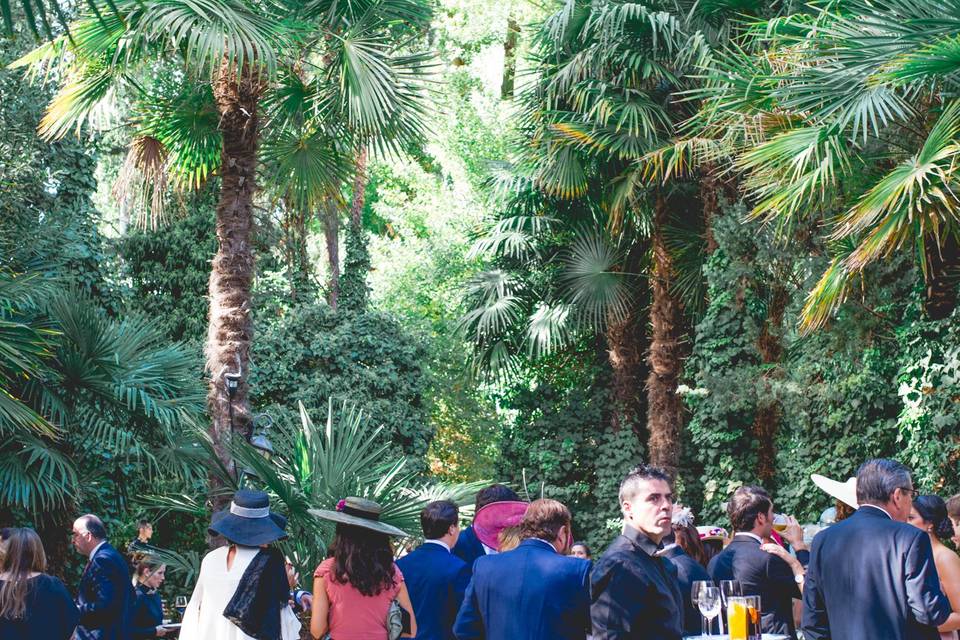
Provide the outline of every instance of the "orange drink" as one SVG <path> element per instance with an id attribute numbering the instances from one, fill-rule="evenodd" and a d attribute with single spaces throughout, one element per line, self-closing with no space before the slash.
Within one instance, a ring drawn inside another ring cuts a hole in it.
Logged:
<path id="1" fill-rule="evenodd" d="M 727 598 L 727 615 L 730 640 L 751 640 L 749 630 L 749 616 L 748 605 L 745 598 L 733 596 Z"/>

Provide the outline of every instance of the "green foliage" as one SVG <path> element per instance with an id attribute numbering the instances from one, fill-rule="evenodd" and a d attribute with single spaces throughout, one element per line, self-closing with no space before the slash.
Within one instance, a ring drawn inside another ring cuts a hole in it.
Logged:
<path id="1" fill-rule="evenodd" d="M 424 367 L 425 349 L 420 339 L 409 335 L 395 319 L 383 313 L 371 311 L 350 312 L 346 310 L 334 312 L 324 303 L 306 303 L 283 310 L 280 316 L 261 322 L 252 356 L 251 389 L 252 404 L 259 410 L 270 414 L 279 425 L 295 424 L 299 418 L 292 408 L 302 401 L 309 414 L 324 411 L 329 397 L 339 402 L 347 399 L 382 426 L 395 451 L 409 455 L 421 465 L 433 433 L 428 420 L 429 408 L 425 403 L 426 381 Z"/>
<path id="2" fill-rule="evenodd" d="M 179 204 L 183 213 L 174 216 L 170 223 L 156 230 L 130 232 L 119 240 L 117 248 L 122 261 L 123 274 L 131 290 L 129 306 L 154 319 L 159 329 L 171 339 L 200 344 L 206 335 L 208 272 L 210 260 L 217 248 L 214 228 L 217 182 L 213 181 L 197 194 L 187 194 Z"/>
<path id="3" fill-rule="evenodd" d="M 351 224 L 347 227 L 346 250 L 343 272 L 340 281 L 340 292 L 339 305 L 344 311 L 353 312 L 361 312 L 367 309 L 369 303 L 370 289 L 368 282 L 368 275 L 371 265 L 367 234 L 362 227 Z"/>

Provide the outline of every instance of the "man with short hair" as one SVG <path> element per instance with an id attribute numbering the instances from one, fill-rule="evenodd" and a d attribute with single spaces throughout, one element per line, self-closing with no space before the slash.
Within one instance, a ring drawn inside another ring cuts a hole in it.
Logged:
<path id="1" fill-rule="evenodd" d="M 80 614 L 80 624 L 76 629 L 77 640 L 129 640 L 131 636 L 131 615 L 135 596 L 127 564 L 123 558 L 107 541 L 107 533 L 101 520 L 94 515 L 88 514 L 76 519 L 72 529 L 72 541 L 77 551 L 89 559 L 80 580 L 77 603 Z"/>
<path id="2" fill-rule="evenodd" d="M 572 543 L 570 510 L 557 500 L 541 499 L 530 503 L 520 524 L 522 542 L 514 550 L 480 557 L 474 565 L 473 575 L 454 626 L 455 637 L 463 640 L 585 640 L 589 624 L 589 561 L 566 556 Z"/>
<path id="3" fill-rule="evenodd" d="M 670 476 L 662 468 L 641 464 L 630 471 L 620 483 L 619 500 L 624 519 L 623 533 L 612 542 L 594 568 L 591 579 L 592 601 L 591 613 L 594 640 L 680 640 L 683 634 L 684 606 L 677 579 L 676 570 L 670 561 L 659 556 L 663 539 L 671 530 L 673 494 Z"/>
<path id="4" fill-rule="evenodd" d="M 958 494 L 953 496 L 946 501 L 948 516 L 951 520 L 954 526 L 955 535 L 952 539 L 955 545 L 960 546 L 960 494 Z"/>
<path id="5" fill-rule="evenodd" d="M 859 640 L 867 638 L 882 638 L 886 640 L 938 640 L 938 625 L 946 631 L 960 627 L 960 614 L 952 613 L 950 603 L 941 590 L 929 536 L 923 531 L 906 523 L 915 493 L 910 472 L 904 465 L 890 459 L 875 459 L 865 462 L 858 471 L 856 491 L 859 508 L 848 518 L 818 533 L 813 542 L 803 596 L 802 632 L 807 640 Z"/>
<path id="6" fill-rule="evenodd" d="M 467 564 L 470 571 L 476 559 L 485 555 L 497 553 L 496 549 L 487 546 L 480 542 L 471 524 L 462 531 L 452 552 Z M 479 491 L 475 499 L 475 513 L 485 506 L 494 502 L 519 501 L 519 497 L 512 489 L 502 484 L 494 484 Z"/>
<path id="7" fill-rule="evenodd" d="M 157 548 L 149 544 L 153 534 L 153 526 L 151 522 L 142 518 L 138 523 L 138 530 L 137 537 L 130 542 L 127 548 L 127 552 L 131 555 L 149 553 Z"/>
<path id="8" fill-rule="evenodd" d="M 793 638 L 797 635 L 793 614 L 793 599 L 800 599 L 805 570 L 798 560 L 784 551 L 778 555 L 764 550 L 764 542 L 770 539 L 774 514 L 772 499 L 763 488 L 755 486 L 743 486 L 736 490 L 728 503 L 727 510 L 734 533 L 733 541 L 709 562 L 708 571 L 713 581 L 736 580 L 740 582 L 743 595 L 756 595 L 761 597 L 761 629 L 765 633 L 786 635 Z M 790 527 L 782 534 L 796 551 L 806 551 L 800 527 Z"/>
<path id="9" fill-rule="evenodd" d="M 420 514 L 421 525 L 425 541 L 421 546 L 397 561 L 407 587 L 417 623 L 417 640 L 453 640 L 453 626 L 470 578 L 470 573 L 466 563 L 451 553 L 460 534 L 458 506 L 451 501 L 441 500 L 429 503 Z"/>

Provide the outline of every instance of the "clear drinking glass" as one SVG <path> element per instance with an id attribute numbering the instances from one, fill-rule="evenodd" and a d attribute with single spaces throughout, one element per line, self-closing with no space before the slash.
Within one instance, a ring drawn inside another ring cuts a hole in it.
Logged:
<path id="1" fill-rule="evenodd" d="M 188 604 L 188 600 L 185 595 L 181 595 L 177 597 L 176 595 L 174 608 L 176 609 L 180 616 L 182 621 L 185 610 Z"/>
<path id="2" fill-rule="evenodd" d="M 708 587 L 715 587 L 711 581 L 694 581 L 692 584 L 690 597 L 694 606 L 699 606 L 699 601 L 702 590 Z M 702 620 L 701 637 L 706 638 L 708 634 L 707 627 L 708 619 L 702 615 Z"/>
<path id="3" fill-rule="evenodd" d="M 773 518 L 772 524 L 772 528 L 779 533 L 782 533 L 787 527 L 789 523 L 787 516 L 784 514 L 775 514 Z"/>
<path id="4" fill-rule="evenodd" d="M 726 601 L 727 619 L 729 635 L 729 640 L 752 640 L 748 628 L 748 623 L 749 619 L 747 599 L 740 596 L 727 596 Z"/>
<path id="5" fill-rule="evenodd" d="M 712 631 L 712 622 L 713 618 L 718 617 L 721 611 L 721 596 L 720 591 L 717 587 L 711 586 L 707 586 L 701 589 L 697 602 L 698 608 L 701 614 L 707 621 L 707 630 L 708 636 Z"/>
<path id="6" fill-rule="evenodd" d="M 719 588 L 721 592 L 722 604 L 724 610 L 727 611 L 728 601 L 730 597 L 742 596 L 742 591 L 741 584 L 736 580 L 723 580 L 719 582 Z M 723 614 L 720 617 L 720 631 L 721 635 L 724 633 L 723 628 Z"/>
<path id="7" fill-rule="evenodd" d="M 744 596 L 743 599 L 746 605 L 747 613 L 747 629 L 749 640 L 762 640 L 761 615 L 761 598 L 756 594 L 751 596 Z"/>

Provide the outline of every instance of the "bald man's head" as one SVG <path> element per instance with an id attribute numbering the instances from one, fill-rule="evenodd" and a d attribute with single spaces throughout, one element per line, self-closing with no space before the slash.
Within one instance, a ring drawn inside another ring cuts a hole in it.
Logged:
<path id="1" fill-rule="evenodd" d="M 97 516 L 90 514 L 86 514 L 76 519 L 73 525 L 72 536 L 72 540 L 75 547 L 79 552 L 85 555 L 89 555 L 99 544 L 105 540 L 107 536 L 105 527 L 103 523 Z"/>

